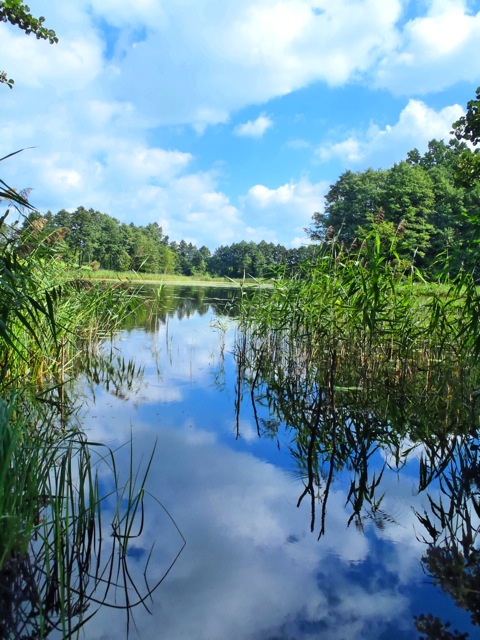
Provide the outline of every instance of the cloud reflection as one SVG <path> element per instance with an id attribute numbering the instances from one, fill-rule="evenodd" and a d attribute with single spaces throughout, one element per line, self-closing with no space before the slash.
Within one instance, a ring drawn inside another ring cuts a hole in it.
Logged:
<path id="1" fill-rule="evenodd" d="M 381 638 L 411 638 L 413 634 L 413 606 L 408 593 L 410 582 L 417 585 L 424 580 L 418 560 L 424 548 L 413 535 L 412 480 L 392 474 L 385 479 L 387 490 L 393 490 L 385 499 L 385 509 L 397 510 L 400 525 L 391 523 L 382 530 L 370 525 L 364 533 L 346 525 L 349 516 L 344 507 L 349 486 L 335 483 L 328 502 L 326 534 L 319 543 L 309 529 L 310 515 L 308 503 L 295 507 L 302 485 L 290 468 L 281 468 L 272 463 L 277 452 L 276 442 L 255 441 L 247 428 L 244 448 L 232 432 L 233 399 L 213 386 L 208 362 L 214 363 L 210 339 L 196 342 L 189 368 L 184 361 L 191 342 L 187 320 L 170 327 L 173 348 L 153 364 L 152 336 L 139 332 L 136 344 L 123 340 L 124 354 L 136 353 L 145 358 L 145 378 L 149 386 L 141 391 L 142 402 L 120 400 L 98 389 L 95 405 L 85 413 L 90 436 L 106 443 L 124 442 L 133 434 L 135 458 L 147 460 L 156 441 L 155 459 L 148 480 L 148 490 L 166 507 L 187 540 L 187 546 L 149 604 L 152 616 L 139 608 L 133 612 L 140 639 L 195 640 L 287 640 Z M 150 569 L 157 576 L 166 570 L 178 547 L 178 536 L 158 507 L 148 511 L 144 534 L 136 543 L 130 566 L 138 581 L 142 582 L 142 554 L 156 541 Z M 116 640 L 126 636 L 125 617 L 117 612 L 104 608 L 86 628 L 85 636 L 94 640 Z M 227 352 L 225 389 L 234 389 L 234 371 Z M 182 403 L 168 403 L 166 388 L 173 393 L 180 383 Z M 117 453 L 119 469 L 128 464 L 128 451 L 126 447 Z M 172 353 L 176 353 L 181 364 L 177 370 Z M 243 425 L 253 424 L 246 412 Z M 208 317 L 202 320 L 208 330 Z"/>
<path id="2" fill-rule="evenodd" d="M 408 620 L 408 601 L 398 593 L 399 583 L 384 585 L 376 574 L 351 576 L 351 567 L 368 563 L 375 542 L 354 529 L 345 527 L 344 494 L 334 492 L 331 496 L 327 534 L 320 544 L 308 530 L 309 515 L 306 509 L 295 509 L 299 488 L 288 473 L 247 453 L 238 453 L 215 440 L 212 434 L 192 429 L 157 429 L 143 425 L 133 425 L 136 455 L 146 457 L 157 438 L 157 452 L 148 487 L 167 507 L 187 540 L 187 545 L 168 578 L 154 595 L 153 616 L 145 615 L 139 609 L 136 620 L 141 638 L 237 639 L 279 637 L 314 638 L 322 629 L 325 637 L 357 638 L 362 630 L 400 625 L 403 619 Z M 86 633 L 89 638 L 118 638 L 125 623 L 120 614 L 102 610 Z M 165 537 L 165 530 L 155 512 L 149 514 L 143 544 L 147 547 L 157 538 L 155 562 L 168 563 L 163 554 L 174 547 Z M 116 435 L 104 424 L 101 435 Z M 397 563 L 406 550 L 397 549 Z"/>

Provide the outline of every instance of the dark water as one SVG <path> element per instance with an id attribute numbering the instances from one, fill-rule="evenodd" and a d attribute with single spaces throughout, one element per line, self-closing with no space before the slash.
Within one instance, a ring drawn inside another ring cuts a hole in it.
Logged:
<path id="1" fill-rule="evenodd" d="M 363 530 L 347 524 L 352 511 L 346 506 L 350 480 L 348 471 L 339 472 L 331 487 L 327 509 L 325 535 L 319 540 L 310 530 L 310 506 L 307 500 L 296 506 L 305 484 L 290 450 L 292 434 L 282 428 L 272 437 L 259 437 L 248 392 L 244 389 L 238 422 L 235 409 L 238 387 L 233 351 L 236 329 L 233 321 L 216 314 L 232 293 L 216 289 L 188 290 L 169 290 L 167 311 L 152 319 L 144 318 L 118 335 L 114 345 L 119 354 L 143 367 L 143 373 L 126 385 L 94 385 L 92 398 L 87 384 L 83 391 L 89 399 L 84 412 L 84 425 L 89 437 L 117 449 L 118 474 L 128 477 L 131 438 L 135 468 L 144 469 L 155 447 L 146 487 L 148 508 L 140 537 L 131 539 L 129 557 L 131 575 L 141 594 L 147 592 L 143 572 L 148 556 L 148 577 L 151 585 L 164 576 L 183 544 L 181 533 L 187 544 L 147 604 L 134 608 L 130 622 L 130 637 L 176 640 L 373 639 L 401 640 L 420 637 L 414 626 L 414 616 L 431 613 L 476 637 L 475 627 L 469 627 L 469 614 L 457 608 L 423 571 L 420 559 L 426 551 L 425 532 L 416 514 L 431 509 L 426 493 L 418 493 L 418 449 L 399 473 L 387 469 L 382 479 L 382 510 L 388 517 L 363 521 Z M 84 629 L 85 638 L 116 640 L 127 636 L 125 612 L 103 607 Z M 369 460 L 371 473 L 384 467 L 385 455 L 379 450 Z M 428 493 L 435 498 L 440 492 L 433 484 Z M 112 534 L 105 523 L 105 538 Z"/>

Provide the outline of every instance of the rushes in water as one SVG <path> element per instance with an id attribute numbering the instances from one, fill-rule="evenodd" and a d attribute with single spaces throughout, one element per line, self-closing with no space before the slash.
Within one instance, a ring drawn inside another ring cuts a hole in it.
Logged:
<path id="1" fill-rule="evenodd" d="M 417 269 L 399 261 L 392 246 L 386 252 L 377 236 L 371 236 L 358 250 L 347 252 L 333 242 L 314 262 L 304 263 L 295 279 L 278 278 L 272 291 L 259 288 L 254 295 L 242 298 L 239 339 L 235 348 L 239 374 L 249 384 L 254 404 L 293 430 L 294 444 L 293 452 L 304 477 L 305 490 L 301 497 L 310 496 L 313 528 L 316 502 L 322 503 L 320 535 L 324 532 L 326 504 L 331 483 L 341 469 L 351 469 L 352 479 L 347 501 L 353 507 L 351 520 L 361 526 L 361 514 L 367 505 L 372 519 L 378 518 L 382 498 L 376 498 L 383 471 L 377 476 L 369 474 L 368 461 L 380 447 L 389 463 L 399 469 L 414 448 L 422 446 L 418 489 L 423 491 L 449 461 L 455 438 L 477 432 L 479 418 L 476 402 L 480 387 L 480 331 L 480 297 L 473 276 L 464 272 L 432 282 Z M 259 416 L 256 423 L 260 432 L 263 419 Z"/>
<path id="2" fill-rule="evenodd" d="M 114 452 L 101 444 L 88 442 L 83 433 L 71 431 L 61 437 L 49 435 L 48 417 L 43 413 L 41 428 L 34 429 L 21 417 L 22 403 L 18 397 L 12 396 L 8 403 L 0 399 L 0 638 L 45 638 L 54 631 L 60 631 L 63 638 L 70 638 L 94 615 L 100 606 L 123 608 L 129 613 L 135 605 L 144 605 L 159 582 L 140 588 L 132 579 L 127 558 L 130 540 L 141 536 L 144 523 L 145 482 L 153 459 L 153 450 L 143 473 L 134 468 L 132 451 L 128 478 L 123 486 L 119 484 Z M 177 528 L 180 542 L 178 554 L 183 548 L 185 542 Z M 106 510 L 104 504 L 113 501 L 118 506 Z M 29 422 L 40 416 L 29 415 Z"/>
<path id="3" fill-rule="evenodd" d="M 132 581 L 126 559 L 128 543 L 133 535 L 140 535 L 143 527 L 143 507 L 146 477 L 152 458 L 142 476 L 132 468 L 124 488 L 118 485 L 114 453 L 99 443 L 89 443 L 82 432 L 69 427 L 65 417 L 68 412 L 65 390 L 66 379 L 86 366 L 92 370 L 92 356 L 101 341 L 112 334 L 138 303 L 138 298 L 122 287 L 97 285 L 71 277 L 55 255 L 56 247 L 47 240 L 23 233 L 22 241 L 6 228 L 3 217 L 0 227 L 5 239 L 0 256 L 0 638 L 45 638 L 55 630 L 68 639 L 104 604 L 127 609 L 146 600 L 156 585 L 140 591 Z M 104 500 L 116 496 L 120 503 L 111 516 L 109 541 L 102 538 Z M 99 482 L 99 469 L 102 465 L 112 472 L 111 495 L 105 495 Z M 129 365 L 119 373 L 118 381 L 130 383 L 137 373 Z"/>

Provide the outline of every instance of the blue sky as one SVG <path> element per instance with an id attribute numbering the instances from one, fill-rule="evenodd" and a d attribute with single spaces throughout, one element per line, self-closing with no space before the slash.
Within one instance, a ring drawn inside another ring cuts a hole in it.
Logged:
<path id="1" fill-rule="evenodd" d="M 82 205 L 139 225 L 158 222 L 173 241 L 183 239 L 211 248 L 244 240 L 279 242 L 290 248 L 306 242 L 305 229 L 315 211 L 323 211 L 325 192 L 344 170 L 387 167 L 401 160 L 413 146 L 424 152 L 430 138 L 448 138 L 452 122 L 460 116 L 480 83 L 480 0 L 115 0 L 29 0 L 33 15 L 45 15 L 47 27 L 55 29 L 60 42 L 53 46 L 24 35 L 9 25 L 0 24 L 0 67 L 16 80 L 14 90 L 0 87 L 0 155 L 22 148 L 35 147 L 2 163 L 2 178 L 17 189 L 31 188 L 31 201 L 42 211 L 73 210 Z"/>

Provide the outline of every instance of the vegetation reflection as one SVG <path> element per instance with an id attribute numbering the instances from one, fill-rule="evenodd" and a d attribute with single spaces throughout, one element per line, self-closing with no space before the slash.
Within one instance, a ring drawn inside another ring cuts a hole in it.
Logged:
<path id="1" fill-rule="evenodd" d="M 99 443 L 89 441 L 75 420 L 78 401 L 71 382 L 81 372 L 92 384 L 102 384 L 121 398 L 141 379 L 142 370 L 101 346 L 140 304 L 139 296 L 123 286 L 94 285 L 76 277 L 57 259 L 56 246 L 63 240 L 59 234 L 47 234 L 38 221 L 20 232 L 6 223 L 8 209 L 0 222 L 1 242 L 0 265 L 0 347 L 0 637 L 5 638 L 45 638 L 55 631 L 65 638 L 73 637 L 102 605 L 126 610 L 128 626 L 133 606 L 145 603 L 164 576 L 149 577 L 149 551 L 144 569 L 147 581 L 141 589 L 134 581 L 128 556 L 129 542 L 141 535 L 145 519 L 144 504 L 148 496 L 145 483 L 154 453 L 141 469 L 135 469 L 132 449 L 129 476 L 122 480 L 116 465 L 116 452 Z M 185 542 L 177 528 L 180 554 Z"/>
<path id="2" fill-rule="evenodd" d="M 394 242 L 386 251 L 378 236 L 372 235 L 358 248 L 347 250 L 333 241 L 316 262 L 305 264 L 296 279 L 277 279 L 273 292 L 259 288 L 253 297 L 243 299 L 235 354 L 238 370 L 237 411 L 245 388 L 250 392 L 259 435 L 274 435 L 282 423 L 292 430 L 292 452 L 304 484 L 297 503 L 310 499 L 311 531 L 317 530 L 319 538 L 325 534 L 329 496 L 338 474 L 349 474 L 349 486 L 346 502 L 350 510 L 348 522 L 361 529 L 368 520 L 381 528 L 396 519 L 383 506 L 386 470 L 397 472 L 409 461 L 418 459 L 417 491 L 427 493 L 431 509 L 416 515 L 423 528 L 428 549 L 422 561 L 426 571 L 459 605 L 472 611 L 472 622 L 477 623 L 478 581 L 478 551 L 475 546 L 480 512 L 478 497 L 478 443 L 480 372 L 478 365 L 480 342 L 477 330 L 480 298 L 472 275 L 462 272 L 452 279 L 447 269 L 439 281 L 430 282 L 414 267 L 407 268 L 396 255 Z M 427 635 L 440 626 L 445 634 L 451 633 L 436 618 L 424 616 L 417 620 L 417 627 L 429 637 L 461 637 Z M 436 497 L 439 485 L 442 499 Z"/>

